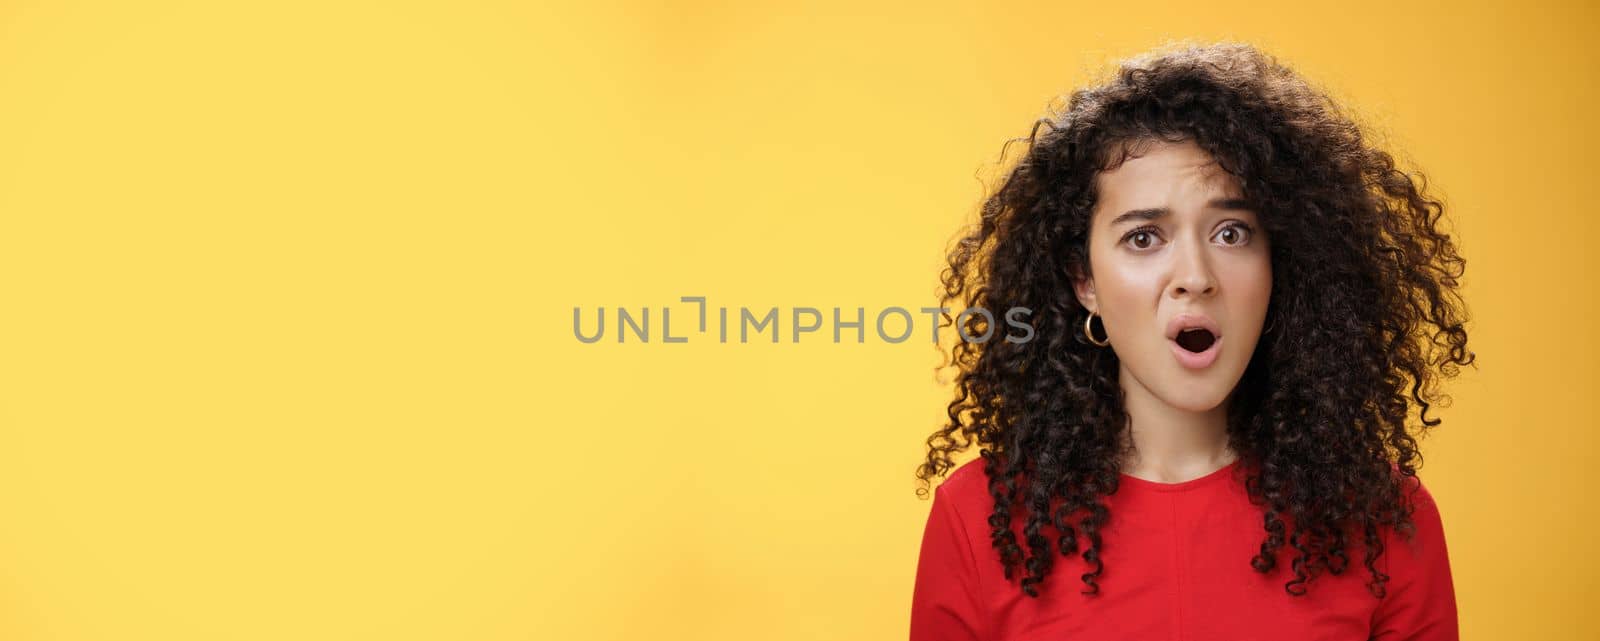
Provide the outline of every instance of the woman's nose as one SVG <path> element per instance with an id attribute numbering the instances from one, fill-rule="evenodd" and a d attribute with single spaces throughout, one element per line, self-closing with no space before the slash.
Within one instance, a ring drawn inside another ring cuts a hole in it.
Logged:
<path id="1" fill-rule="evenodd" d="M 1173 278 L 1168 292 L 1174 297 L 1187 295 L 1200 296 L 1209 296 L 1215 293 L 1216 281 L 1203 248 L 1187 246 L 1176 252 Z"/>

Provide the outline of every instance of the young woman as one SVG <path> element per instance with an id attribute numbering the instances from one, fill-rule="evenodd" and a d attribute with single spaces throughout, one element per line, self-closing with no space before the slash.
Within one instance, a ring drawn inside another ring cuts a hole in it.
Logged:
<path id="1" fill-rule="evenodd" d="M 1147 55 L 1127 61 L 1106 84 L 1072 93 L 1066 109 L 1036 123 L 1020 161 L 982 206 L 981 223 L 950 252 L 942 301 L 989 310 L 1030 309 L 1034 340 L 956 343 L 950 357 L 960 370 L 947 424 L 930 437 L 920 480 L 942 475 L 924 532 L 911 612 L 911 640 L 1029 641 L 1314 639 L 1457 640 L 1454 592 L 1439 510 L 1415 473 L 1422 460 L 1406 419 L 1417 411 L 1417 435 L 1441 422 L 1427 411 L 1444 398 L 1435 385 L 1471 363 L 1458 284 L 1465 264 L 1440 224 L 1444 206 L 1426 193 L 1425 178 L 1399 170 L 1328 97 L 1268 56 L 1246 45 L 1224 44 Z M 951 456 L 977 444 L 980 456 L 957 467 Z M 985 315 L 973 314 L 966 335 L 984 336 Z"/>

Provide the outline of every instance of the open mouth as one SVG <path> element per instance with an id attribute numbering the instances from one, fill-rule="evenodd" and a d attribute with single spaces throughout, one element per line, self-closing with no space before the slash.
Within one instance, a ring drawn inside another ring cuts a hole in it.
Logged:
<path id="1" fill-rule="evenodd" d="M 1216 342 L 1216 336 L 1209 330 L 1202 328 L 1192 328 L 1181 331 L 1175 339 L 1176 343 L 1185 350 L 1196 354 L 1204 352 Z"/>
<path id="2" fill-rule="evenodd" d="M 1220 325 L 1208 316 L 1200 313 L 1179 313 L 1168 321 L 1166 335 L 1172 346 L 1172 351 L 1179 364 L 1191 370 L 1205 370 L 1218 360 L 1224 335 L 1219 331 Z"/>

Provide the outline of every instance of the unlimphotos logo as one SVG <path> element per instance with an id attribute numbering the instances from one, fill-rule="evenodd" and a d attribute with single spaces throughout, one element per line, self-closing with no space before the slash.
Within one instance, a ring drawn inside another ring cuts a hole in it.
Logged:
<path id="1" fill-rule="evenodd" d="M 674 335 L 671 307 L 659 306 L 659 335 L 652 332 L 651 308 L 647 306 L 634 309 L 624 306 L 612 307 L 614 322 L 608 326 L 607 307 L 595 307 L 587 317 L 582 307 L 573 307 L 573 335 L 582 343 L 597 343 L 605 339 L 609 329 L 616 343 L 637 342 L 686 343 L 696 336 L 708 341 L 712 330 L 709 315 L 712 310 L 704 296 L 682 296 L 679 302 L 696 304 L 698 314 L 694 330 Z M 771 343 L 779 343 L 786 323 L 790 343 L 800 343 L 803 336 L 820 333 L 824 326 L 826 317 L 821 309 L 807 306 L 757 308 L 720 306 L 715 308 L 715 335 L 718 343 L 750 343 L 753 335 L 758 342 L 766 332 Z M 962 342 L 983 343 L 999 338 L 1011 343 L 1027 343 L 1036 333 L 1027 320 L 1032 311 L 1025 307 L 1012 307 L 998 317 L 991 311 L 980 307 L 962 309 L 953 319 L 953 325 Z M 916 333 L 918 315 L 903 307 L 892 306 L 879 309 L 870 324 L 877 339 L 889 343 L 904 343 Z M 831 337 L 833 343 L 846 342 L 845 335 L 853 335 L 856 344 L 868 341 L 869 314 L 866 307 L 845 308 L 831 307 Z M 951 307 L 919 307 L 917 312 L 926 317 L 929 341 L 939 343 L 940 317 L 950 320 Z M 997 337 L 1001 318 L 1007 330 L 1002 337 Z M 810 341 L 822 340 L 822 336 L 813 336 Z"/>

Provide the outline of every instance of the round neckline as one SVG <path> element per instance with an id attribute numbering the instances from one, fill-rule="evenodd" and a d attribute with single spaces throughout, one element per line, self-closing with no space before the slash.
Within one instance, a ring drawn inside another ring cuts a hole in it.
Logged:
<path id="1" fill-rule="evenodd" d="M 1166 483 L 1148 480 L 1132 476 L 1126 473 L 1119 472 L 1119 477 L 1123 483 L 1144 490 L 1159 492 L 1174 492 L 1190 490 L 1223 481 L 1229 478 L 1232 471 L 1240 466 L 1242 459 L 1235 459 L 1234 461 L 1212 472 L 1190 480 L 1173 483 Z"/>

